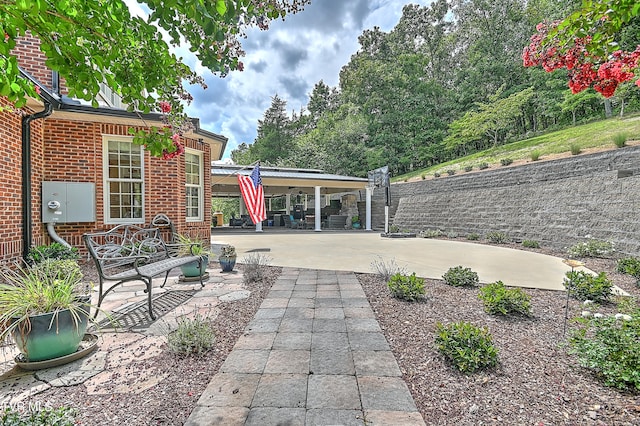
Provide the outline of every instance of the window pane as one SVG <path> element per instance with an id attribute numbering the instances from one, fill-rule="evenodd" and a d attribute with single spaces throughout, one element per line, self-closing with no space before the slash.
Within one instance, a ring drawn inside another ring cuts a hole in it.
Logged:
<path id="1" fill-rule="evenodd" d="M 144 215 L 143 208 L 143 183 L 142 179 L 143 169 L 141 147 L 125 141 L 107 141 L 107 179 L 105 199 L 109 204 L 105 210 L 109 212 L 108 220 L 142 219 Z"/>

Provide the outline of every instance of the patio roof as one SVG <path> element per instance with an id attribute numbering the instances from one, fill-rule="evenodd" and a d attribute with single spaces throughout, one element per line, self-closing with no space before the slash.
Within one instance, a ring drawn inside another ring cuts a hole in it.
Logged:
<path id="1" fill-rule="evenodd" d="M 265 196 L 272 196 L 297 193 L 313 194 L 315 186 L 321 186 L 321 194 L 341 193 L 365 189 L 369 179 L 325 173 L 323 170 L 311 169 L 285 168 L 260 166 L 260 170 Z M 212 165 L 211 174 L 212 195 L 217 197 L 232 196 L 238 196 L 239 192 L 237 174 L 249 175 L 253 169 L 253 166 L 228 165 Z"/>

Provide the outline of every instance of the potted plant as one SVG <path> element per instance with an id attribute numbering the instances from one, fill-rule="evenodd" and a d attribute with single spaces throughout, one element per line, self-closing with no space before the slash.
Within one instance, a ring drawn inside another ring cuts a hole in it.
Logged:
<path id="1" fill-rule="evenodd" d="M 351 220 L 352 220 L 352 228 L 355 229 L 360 229 L 361 225 L 360 223 L 359 216 L 358 215 L 354 215 Z"/>
<path id="2" fill-rule="evenodd" d="M 220 264 L 223 272 L 231 272 L 235 266 L 236 260 L 236 254 L 235 247 L 231 245 L 224 245 L 221 249 L 221 253 L 219 259 Z"/>
<path id="3" fill-rule="evenodd" d="M 82 274 L 76 260 L 45 259 L 39 263 L 24 267 L 18 266 L 14 269 L 5 269 L 0 274 L 0 325 L 0 340 L 4 340 L 11 336 L 25 359 L 29 362 L 49 360 L 75 353 L 84 337 L 89 320 L 90 302 L 89 288 L 81 284 Z"/>
<path id="4" fill-rule="evenodd" d="M 180 267 L 184 277 L 187 278 L 195 278 L 205 274 L 208 265 L 209 259 L 212 254 L 210 250 L 204 246 L 203 240 L 198 237 L 191 237 L 186 235 L 178 234 L 179 250 L 179 255 L 190 255 L 201 256 L 202 260 L 199 267 L 197 260 Z"/>

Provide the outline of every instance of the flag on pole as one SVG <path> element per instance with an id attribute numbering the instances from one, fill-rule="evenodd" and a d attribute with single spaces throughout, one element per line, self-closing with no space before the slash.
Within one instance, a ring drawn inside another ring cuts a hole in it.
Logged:
<path id="1" fill-rule="evenodd" d="M 239 174 L 237 176 L 241 193 L 250 216 L 254 224 L 258 224 L 267 218 L 266 213 L 264 195 L 262 181 L 260 176 L 259 163 L 253 170 L 250 176 L 246 176 Z"/>

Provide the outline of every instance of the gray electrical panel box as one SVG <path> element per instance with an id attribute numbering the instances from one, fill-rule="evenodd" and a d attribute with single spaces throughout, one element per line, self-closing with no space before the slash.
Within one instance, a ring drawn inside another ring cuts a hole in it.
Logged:
<path id="1" fill-rule="evenodd" d="M 49 182 L 42 182 L 42 223 L 49 223 L 91 222 L 95 222 L 96 213 L 95 190 L 95 183 L 59 182 Z"/>

